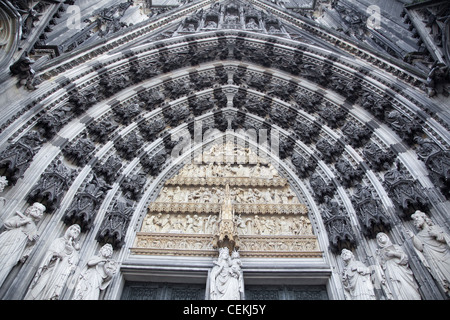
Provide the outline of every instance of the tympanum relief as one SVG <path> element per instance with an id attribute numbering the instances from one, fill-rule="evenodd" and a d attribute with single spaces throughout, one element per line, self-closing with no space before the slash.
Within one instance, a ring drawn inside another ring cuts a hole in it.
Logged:
<path id="1" fill-rule="evenodd" d="M 269 255 L 273 257 L 314 257 L 322 256 L 316 238 L 313 233 L 306 206 L 301 203 L 286 179 L 281 176 L 273 165 L 248 148 L 244 148 L 229 142 L 222 145 L 214 145 L 187 164 L 173 177 L 166 182 L 155 201 L 150 204 L 132 250 L 135 254 L 164 254 L 214 256 L 218 247 L 217 240 L 223 238 L 226 229 L 226 237 L 233 240 L 229 250 L 238 249 L 242 257 L 250 256 L 261 257 Z"/>

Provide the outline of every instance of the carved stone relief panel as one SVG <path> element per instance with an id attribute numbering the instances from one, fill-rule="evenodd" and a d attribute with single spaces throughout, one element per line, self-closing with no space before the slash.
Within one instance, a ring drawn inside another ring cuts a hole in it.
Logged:
<path id="1" fill-rule="evenodd" d="M 238 146 L 231 142 L 224 144 L 215 144 L 187 164 L 173 177 L 166 182 L 156 200 L 149 205 L 148 212 L 138 233 L 132 250 L 133 254 L 153 254 L 215 256 L 217 243 L 228 237 L 232 241 L 232 247 L 239 249 L 242 256 L 263 257 L 320 257 L 321 253 L 316 237 L 313 233 L 306 206 L 300 202 L 285 178 L 281 177 L 274 166 L 251 149 Z M 240 156 L 241 162 L 236 161 Z"/>

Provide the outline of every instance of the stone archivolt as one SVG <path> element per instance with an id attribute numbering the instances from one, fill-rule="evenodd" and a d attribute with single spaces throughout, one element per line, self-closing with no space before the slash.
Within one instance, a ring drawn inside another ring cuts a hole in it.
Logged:
<path id="1" fill-rule="evenodd" d="M 175 177 L 167 181 L 157 199 L 149 205 L 148 212 L 138 233 L 132 250 L 133 254 L 147 254 L 211 256 L 217 255 L 217 240 L 228 237 L 233 240 L 230 248 L 239 248 L 242 257 L 321 257 L 322 253 L 318 245 L 317 239 L 313 234 L 306 206 L 300 202 L 289 186 L 286 179 L 282 178 L 271 164 L 258 157 L 256 163 L 215 162 L 210 154 L 228 145 L 219 146 L 215 145 L 208 151 L 204 152 L 202 161 L 186 164 Z M 248 155 L 250 150 L 239 147 L 234 150 Z M 224 205 L 227 200 L 231 205 Z"/>

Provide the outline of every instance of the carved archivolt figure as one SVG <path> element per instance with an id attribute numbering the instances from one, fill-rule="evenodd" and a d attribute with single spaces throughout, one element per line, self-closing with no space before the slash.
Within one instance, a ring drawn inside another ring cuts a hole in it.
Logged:
<path id="1" fill-rule="evenodd" d="M 225 21 L 225 23 L 232 24 L 238 24 L 239 20 L 239 17 L 236 15 L 232 15 L 234 14 L 227 13 L 224 19 Z"/>
<path id="2" fill-rule="evenodd" d="M 204 28 L 207 29 L 216 29 L 217 27 L 217 23 L 215 21 L 211 20 L 210 20 L 205 24 Z"/>
<path id="3" fill-rule="evenodd" d="M 243 284 L 241 266 L 239 255 L 234 255 L 233 259 L 230 257 L 228 248 L 219 248 L 219 257 L 217 261 L 213 261 L 215 265 L 211 271 L 210 276 L 210 300 L 241 300 L 241 292 L 243 292 Z"/>
<path id="4" fill-rule="evenodd" d="M 67 229 L 63 237 L 55 239 L 51 244 L 41 264 L 38 269 L 26 295 L 24 300 L 58 300 L 61 293 L 66 284 L 69 277 L 76 268 L 79 258 L 79 253 L 80 247 L 77 241 L 81 231 L 80 225 L 74 224 Z"/>
<path id="5" fill-rule="evenodd" d="M 0 176 L 0 193 L 4 191 L 4 189 L 8 184 L 7 178 L 4 176 Z"/>
<path id="6" fill-rule="evenodd" d="M 355 260 L 352 252 L 344 248 L 341 253 L 341 257 L 344 261 L 345 267 L 342 274 L 342 281 L 343 283 L 345 296 L 347 300 L 374 300 L 376 299 L 374 291 L 374 287 L 371 278 L 371 269 L 367 267 L 361 262 Z"/>
<path id="7" fill-rule="evenodd" d="M 101 291 L 105 290 L 107 288 L 118 269 L 117 263 L 111 259 L 114 250 L 110 244 L 105 244 L 100 250 L 99 254 L 88 261 L 81 274 L 74 294 L 73 300 L 98 300 Z"/>
<path id="8" fill-rule="evenodd" d="M 35 243 L 39 237 L 36 224 L 42 217 L 45 210 L 46 210 L 45 206 L 39 203 L 34 203 L 33 205 L 27 208 L 25 214 L 18 212 L 12 217 L 6 220 L 4 224 L 6 230 L 0 236 L 0 287 L 11 270 L 19 261 L 23 261 L 27 258 L 28 254 L 32 247 L 30 245 Z"/>
<path id="9" fill-rule="evenodd" d="M 400 246 L 392 244 L 392 243 L 386 234 L 379 232 L 376 237 L 378 246 L 377 254 L 379 263 L 384 273 L 384 276 L 381 283 L 390 297 L 391 298 L 399 300 L 420 300 L 421 297 L 418 291 L 418 286 L 415 281 L 413 274 L 408 264 L 408 257 Z M 392 296 L 392 292 L 393 290 L 393 298 Z"/>
<path id="10" fill-rule="evenodd" d="M 8 184 L 7 178 L 5 176 L 1 176 L 0 179 L 0 193 L 4 191 L 4 189 Z M 0 210 L 2 210 L 5 205 L 6 201 L 6 199 L 4 197 L 0 197 Z M 0 284 L 1 286 L 1 281 Z"/>
<path id="11" fill-rule="evenodd" d="M 447 294 L 449 294 L 450 278 L 450 236 L 443 231 L 439 226 L 435 225 L 429 217 L 423 211 L 417 211 L 411 215 L 414 225 L 419 231 L 415 236 L 411 231 L 407 230 L 407 234 L 412 238 L 413 244 L 416 251 L 424 264 Z"/>
<path id="12" fill-rule="evenodd" d="M 188 24 L 188 25 L 184 27 L 182 31 L 196 32 L 195 31 L 196 29 L 194 24 Z"/>
<path id="13" fill-rule="evenodd" d="M 259 27 L 258 25 L 253 18 L 250 18 L 247 24 L 246 25 L 246 29 L 252 30 L 256 30 L 260 28 Z"/>

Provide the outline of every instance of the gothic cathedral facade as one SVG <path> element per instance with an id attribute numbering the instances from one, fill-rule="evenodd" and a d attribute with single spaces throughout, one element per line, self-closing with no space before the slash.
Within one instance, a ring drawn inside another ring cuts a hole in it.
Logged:
<path id="1" fill-rule="evenodd" d="M 0 7 L 0 300 L 446 300 L 450 298 L 450 19 L 449 1 L 379 0 L 374 5 L 365 0 L 103 0 L 3 1 Z"/>

